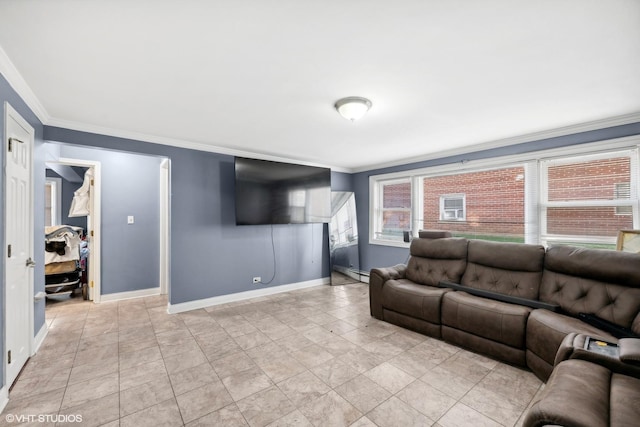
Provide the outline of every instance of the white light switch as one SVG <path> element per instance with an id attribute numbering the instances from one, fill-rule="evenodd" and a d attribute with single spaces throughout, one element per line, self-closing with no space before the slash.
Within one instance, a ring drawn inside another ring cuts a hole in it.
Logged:
<path id="1" fill-rule="evenodd" d="M 134 224 L 134 216 L 128 216 L 127 219 L 127 224 Z"/>

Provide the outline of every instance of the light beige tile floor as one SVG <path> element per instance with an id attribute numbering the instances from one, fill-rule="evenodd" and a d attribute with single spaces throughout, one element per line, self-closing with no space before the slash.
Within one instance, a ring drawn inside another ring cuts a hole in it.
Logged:
<path id="1" fill-rule="evenodd" d="M 167 297 L 149 297 L 97 305 L 77 299 L 48 302 L 46 316 L 50 331 L 37 354 L 29 361 L 10 393 L 10 401 L 0 418 L 0 424 L 6 425 L 6 415 L 51 415 L 50 420 L 70 421 L 82 416 L 82 425 L 93 426 L 381 426 L 518 426 L 528 405 L 543 384 L 531 373 L 369 317 L 368 286 L 360 283 L 341 286 L 322 286 L 172 315 L 166 314 Z"/>

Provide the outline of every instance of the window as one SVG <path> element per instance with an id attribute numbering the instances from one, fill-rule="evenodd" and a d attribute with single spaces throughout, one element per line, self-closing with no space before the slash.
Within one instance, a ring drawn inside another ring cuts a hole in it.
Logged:
<path id="1" fill-rule="evenodd" d="M 412 217 L 412 187 L 410 178 L 403 179 L 389 180 L 377 183 L 377 190 L 375 193 L 375 197 L 379 202 L 376 216 L 377 220 L 372 230 L 373 238 L 375 240 L 403 242 L 403 231 L 411 229 Z"/>
<path id="2" fill-rule="evenodd" d="M 543 188 L 541 219 L 542 240 L 544 244 L 562 243 L 575 244 L 586 244 L 590 246 L 614 249 L 618 230 L 634 228 L 633 206 L 637 204 L 637 192 L 630 190 L 638 184 L 633 182 L 632 177 L 637 176 L 637 153 L 631 151 L 578 156 L 545 161 L 541 164 Z"/>
<path id="3" fill-rule="evenodd" d="M 370 177 L 370 243 L 397 246 L 409 246 L 402 240 L 402 231 L 411 230 L 414 237 L 420 229 L 437 229 L 450 231 L 455 236 L 477 239 L 531 243 L 544 245 L 565 244 L 614 249 L 618 230 L 640 229 L 640 197 L 639 136 L 482 160 L 474 160 Z"/>
<path id="4" fill-rule="evenodd" d="M 465 212 L 465 194 L 456 194 L 454 195 L 446 195 L 440 196 L 440 221 L 465 221 L 466 217 Z"/>
<path id="5" fill-rule="evenodd" d="M 470 171 L 452 174 L 431 174 L 419 177 L 418 181 L 421 188 L 419 192 L 423 200 L 418 229 L 444 229 L 450 231 L 456 236 L 477 239 L 504 241 L 524 242 L 525 226 L 525 169 L 523 165 Z"/>
<path id="6" fill-rule="evenodd" d="M 455 173 L 448 171 L 426 170 L 416 171 L 414 176 L 385 180 L 377 180 L 373 177 L 373 192 L 378 195 L 375 199 L 385 202 L 377 211 L 374 207 L 376 229 L 370 240 L 374 243 L 402 242 L 402 230 L 412 230 L 414 237 L 420 229 L 443 229 L 452 232 L 454 236 L 489 240 L 521 242 L 525 242 L 525 165 L 517 165 L 490 169 L 485 168 Z"/>

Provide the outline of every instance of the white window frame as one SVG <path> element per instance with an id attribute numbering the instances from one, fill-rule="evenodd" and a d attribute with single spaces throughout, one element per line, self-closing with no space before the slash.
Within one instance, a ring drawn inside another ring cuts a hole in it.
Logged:
<path id="1" fill-rule="evenodd" d="M 554 243 L 593 243 L 614 245 L 616 241 L 616 236 L 606 237 L 575 235 L 566 235 L 552 234 L 547 231 L 547 221 L 546 214 L 547 208 L 559 208 L 610 207 L 630 206 L 632 210 L 634 229 L 638 228 L 640 221 L 638 217 L 639 209 L 638 177 L 640 176 L 638 169 L 638 147 L 630 149 L 622 150 L 613 149 L 594 153 L 578 153 L 555 158 L 549 158 L 540 160 L 540 244 L 548 246 Z M 630 157 L 630 199 L 597 199 L 562 201 L 549 201 L 548 190 L 548 167 L 577 163 L 576 162 L 601 160 L 616 157 L 626 157 Z"/>
<path id="2" fill-rule="evenodd" d="M 455 194 L 450 194 L 440 195 L 439 200 L 439 222 L 466 222 L 466 194 L 462 193 L 457 193 Z M 462 199 L 462 217 L 458 217 L 456 211 L 454 218 L 446 218 L 445 215 L 446 212 L 445 205 L 446 200 L 452 200 L 455 199 Z"/>
<path id="3" fill-rule="evenodd" d="M 370 222 L 369 232 L 370 236 L 369 242 L 376 244 L 381 244 L 391 246 L 405 247 L 409 245 L 402 240 L 384 238 L 382 234 L 383 218 L 384 211 L 391 210 L 404 210 L 410 213 L 410 223 L 413 224 L 414 214 L 414 206 L 415 194 L 414 190 L 415 186 L 411 177 L 402 174 L 395 176 L 391 176 L 386 179 L 374 180 L 370 180 L 370 193 L 374 202 L 370 205 L 375 207 L 375 217 L 369 216 L 376 219 L 372 222 Z M 412 202 L 411 208 L 383 208 L 382 202 L 383 198 L 384 187 L 388 185 L 404 184 L 408 182 L 411 186 Z"/>
<path id="4" fill-rule="evenodd" d="M 399 247 L 408 247 L 409 243 L 381 239 L 376 237 L 375 231 L 381 224 L 382 219 L 379 204 L 381 200 L 381 184 L 393 180 L 412 180 L 412 233 L 415 238 L 421 226 L 422 186 L 422 178 L 426 177 L 503 168 L 524 165 L 525 173 L 525 243 L 547 245 L 550 241 L 545 234 L 546 228 L 545 207 L 541 201 L 546 199 L 546 182 L 543 182 L 541 163 L 547 160 L 601 154 L 605 157 L 610 157 L 611 153 L 629 150 L 636 152 L 634 161 L 636 166 L 632 171 L 631 194 L 637 196 L 622 204 L 633 207 L 633 229 L 640 229 L 640 209 L 638 159 L 638 153 L 640 145 L 640 135 L 631 136 L 544 150 L 535 151 L 516 155 L 509 155 L 477 160 L 464 160 L 459 162 L 424 168 L 419 168 L 397 172 L 369 176 L 369 244 Z M 579 243 L 579 241 L 572 236 L 572 241 Z M 583 241 L 594 241 L 591 237 Z M 607 201 L 607 206 L 611 206 L 611 201 Z M 563 240 L 561 235 L 556 240 Z"/>

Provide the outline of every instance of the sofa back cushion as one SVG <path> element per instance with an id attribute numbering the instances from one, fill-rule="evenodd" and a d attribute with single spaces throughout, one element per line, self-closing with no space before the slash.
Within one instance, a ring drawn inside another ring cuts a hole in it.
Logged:
<path id="1" fill-rule="evenodd" d="M 410 252 L 411 256 L 408 263 L 405 277 L 416 283 L 432 286 L 437 286 L 440 281 L 451 281 L 459 283 L 461 277 L 465 270 L 467 259 L 467 239 L 458 238 L 419 239 L 412 240 L 410 248 Z"/>
<path id="2" fill-rule="evenodd" d="M 462 278 L 461 284 L 470 287 L 495 292 L 506 295 L 535 300 L 538 299 L 539 289 L 544 263 L 545 252 L 543 247 L 539 245 L 494 242 L 479 240 L 470 240 L 468 246 L 467 268 Z"/>
<path id="3" fill-rule="evenodd" d="M 631 330 L 640 335 L 640 254 L 606 250 L 589 249 L 566 246 L 555 246 L 548 249 L 545 259 L 545 267 L 540 290 L 540 300 L 558 304 L 565 311 L 576 316 L 580 313 L 588 313 Z"/>
<path id="4" fill-rule="evenodd" d="M 419 230 L 418 234 L 419 238 L 428 239 L 450 238 L 453 237 L 452 233 L 448 231 L 440 230 Z"/>

